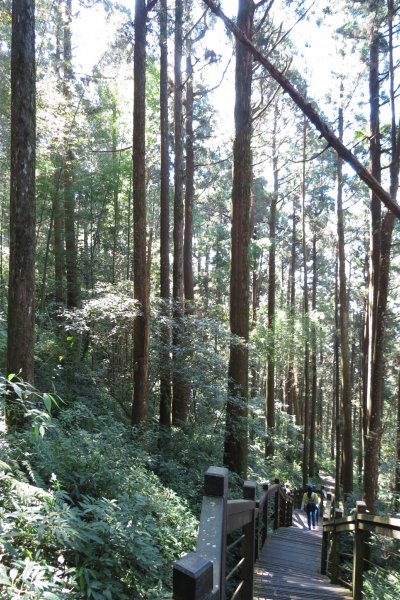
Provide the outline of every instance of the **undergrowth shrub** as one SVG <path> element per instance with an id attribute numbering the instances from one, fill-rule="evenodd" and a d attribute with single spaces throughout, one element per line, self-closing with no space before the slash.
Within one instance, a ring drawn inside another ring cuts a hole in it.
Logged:
<path id="1" fill-rule="evenodd" d="M 1 598 L 92 598 L 96 600 L 133 598 L 154 600 L 169 597 L 173 562 L 186 552 L 193 549 L 197 532 L 197 522 L 186 500 L 181 498 L 151 470 L 150 454 L 141 448 L 143 435 L 101 411 L 105 408 L 104 396 L 96 406 L 95 398 L 61 409 L 57 419 L 52 419 L 43 437 L 34 435 L 34 429 L 7 437 L 1 433 L 0 448 L 0 478 L 2 493 L 0 500 L 0 584 L 4 593 Z"/>

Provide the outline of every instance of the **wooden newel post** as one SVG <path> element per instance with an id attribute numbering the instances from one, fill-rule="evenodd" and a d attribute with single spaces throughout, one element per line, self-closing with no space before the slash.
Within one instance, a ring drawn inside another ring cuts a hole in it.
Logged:
<path id="1" fill-rule="evenodd" d="M 213 563 L 214 581 L 213 598 L 224 600 L 225 596 L 226 543 L 227 533 L 227 506 L 228 484 L 228 469 L 221 467 L 217 467 L 211 466 L 205 474 L 204 485 L 204 493 L 200 525 L 199 536 L 196 551 L 202 556 L 211 559 Z M 214 520 L 218 525 L 215 529 L 213 540 L 208 535 L 210 519 Z M 204 527 L 203 524 L 203 513 L 204 515 Z"/>
<path id="2" fill-rule="evenodd" d="M 362 517 L 362 514 L 366 514 L 366 506 L 365 502 L 359 501 L 356 504 L 356 519 L 354 537 L 353 566 L 353 574 L 352 578 L 353 590 L 353 600 L 361 600 L 363 595 L 362 591 L 363 585 L 363 573 L 365 569 L 364 559 L 367 557 L 368 548 L 367 546 L 368 532 L 359 528 L 359 522 Z"/>
<path id="3" fill-rule="evenodd" d="M 280 512 L 280 526 L 282 527 L 286 527 L 287 515 L 287 503 L 286 488 L 281 486 L 281 490 L 280 495 L 283 493 L 280 504 L 281 509 Z"/>
<path id="4" fill-rule="evenodd" d="M 320 496 L 319 511 L 318 516 L 321 520 L 323 523 L 324 513 L 324 487 L 322 484 L 321 489 Z"/>
<path id="5" fill-rule="evenodd" d="M 332 583 L 337 583 L 338 575 L 339 554 L 340 548 L 339 539 L 339 535 L 336 531 L 336 527 L 334 524 L 334 529 L 332 533 L 333 538 L 331 548 L 331 565 L 332 563 L 331 572 L 331 579 Z M 335 519 L 342 518 L 342 511 L 335 509 Z"/>
<path id="6" fill-rule="evenodd" d="M 255 503 L 255 507 L 257 507 L 258 503 L 256 500 L 256 484 L 250 481 L 246 481 L 243 486 L 243 499 L 253 500 Z M 258 559 L 259 547 L 258 549 L 259 541 L 259 526 L 254 526 L 254 539 L 255 559 Z M 260 521 L 260 516 L 259 519 Z"/>
<path id="7" fill-rule="evenodd" d="M 279 488 L 275 494 L 274 517 L 274 530 L 278 529 L 280 524 L 280 517 L 279 519 L 280 511 L 280 497 Z M 274 483 L 279 485 L 279 478 L 274 479 Z"/>
<path id="8" fill-rule="evenodd" d="M 329 520 L 329 519 L 333 518 L 332 509 L 332 495 L 331 493 L 327 493 L 327 509 L 326 513 L 329 513 L 323 515 L 323 519 Z"/>
<path id="9" fill-rule="evenodd" d="M 255 552 L 255 518 L 256 484 L 250 481 L 245 481 L 243 488 L 243 499 L 253 501 L 254 505 L 251 521 L 243 527 L 244 538 L 242 544 L 242 555 L 245 559 L 241 569 L 241 575 L 244 583 L 243 584 L 241 595 L 240 597 L 244 600 L 253 600 L 254 572 Z"/>
<path id="10" fill-rule="evenodd" d="M 327 567 L 328 547 L 329 533 L 323 529 L 322 536 L 321 560 L 321 574 L 326 575 L 327 571 Z"/>
<path id="11" fill-rule="evenodd" d="M 205 559 L 194 553 L 189 553 L 174 564 L 173 571 L 173 600 L 211 600 L 213 587 L 213 567 L 211 561 Z"/>
<path id="12" fill-rule="evenodd" d="M 262 546 L 263 546 L 267 538 L 268 534 L 268 496 L 266 496 L 265 501 L 263 506 L 262 521 Z M 268 488 L 269 488 L 268 484 L 265 483 L 262 485 L 263 491 L 266 495 L 268 492 Z"/>
<path id="13" fill-rule="evenodd" d="M 293 511 L 293 496 L 291 492 L 289 490 L 288 492 L 287 499 L 288 503 L 287 520 L 287 526 L 290 527 L 293 525 L 292 519 Z"/>

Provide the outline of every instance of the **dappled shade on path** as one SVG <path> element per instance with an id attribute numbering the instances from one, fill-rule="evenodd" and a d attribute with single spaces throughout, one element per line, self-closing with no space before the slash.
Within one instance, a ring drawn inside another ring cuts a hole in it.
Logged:
<path id="1" fill-rule="evenodd" d="M 327 577 L 320 574 L 322 536 L 322 527 L 321 520 L 315 530 L 308 531 L 305 513 L 297 510 L 293 514 L 293 527 L 279 529 L 270 536 L 261 553 L 255 567 L 254 600 L 268 600 L 276 598 L 283 600 L 293 600 L 308 599 L 313 600 L 338 599 L 351 599 L 351 592 L 342 587 L 331 584 Z"/>

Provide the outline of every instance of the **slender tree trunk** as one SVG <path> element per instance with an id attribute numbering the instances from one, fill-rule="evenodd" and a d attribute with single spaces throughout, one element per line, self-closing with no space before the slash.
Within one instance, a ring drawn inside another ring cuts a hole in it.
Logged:
<path id="1" fill-rule="evenodd" d="M 75 226 L 75 199 L 73 187 L 73 169 L 74 157 L 70 142 L 70 125 L 67 121 L 65 130 L 64 149 L 64 214 L 65 236 L 65 261 L 67 280 L 67 306 L 70 308 L 75 308 L 80 306 L 80 293 L 78 279 L 77 248 Z M 64 71 L 63 92 L 67 107 L 67 115 L 71 107 L 72 97 L 73 70 L 72 67 L 72 36 L 71 31 L 72 9 L 72 0 L 66 0 L 65 7 L 64 38 Z"/>
<path id="2" fill-rule="evenodd" d="M 294 322 L 295 318 L 295 290 L 296 250 L 296 213 L 295 202 L 293 202 L 292 234 L 291 255 L 290 267 L 288 280 L 289 302 L 288 311 L 290 332 L 288 360 L 287 383 L 286 387 L 287 391 L 287 396 L 288 414 L 298 416 L 295 411 L 296 403 L 296 395 L 294 371 L 294 346 L 295 326 Z"/>
<path id="3" fill-rule="evenodd" d="M 128 215 L 127 222 L 127 248 L 126 271 L 126 277 L 128 281 L 133 281 L 133 277 L 131 259 L 131 214 L 133 214 L 132 197 L 132 173 L 130 177 L 128 196 L 128 204 L 127 211 Z"/>
<path id="4" fill-rule="evenodd" d="M 61 176 L 61 170 L 57 168 L 54 175 L 55 185 L 55 189 L 53 199 L 54 231 L 53 239 L 54 257 L 55 292 L 55 300 L 58 305 L 64 304 L 65 300 L 63 279 L 65 266 L 64 259 L 64 240 L 63 233 L 64 225 L 63 214 L 59 189 Z"/>
<path id="5" fill-rule="evenodd" d="M 231 235 L 232 245 L 230 287 L 230 326 L 231 336 L 228 376 L 228 392 L 224 449 L 224 464 L 245 479 L 247 471 L 248 428 L 248 352 L 247 345 L 249 334 L 249 260 L 251 181 L 251 100 L 252 58 L 247 48 L 240 41 L 236 47 L 235 87 L 236 91 L 235 104 L 235 135 L 233 155 L 232 225 Z M 239 0 L 238 17 L 238 25 L 250 39 L 252 35 L 254 10 L 255 6 L 252 0 Z"/>
<path id="6" fill-rule="evenodd" d="M 184 283 L 183 260 L 184 208 L 184 170 L 183 137 L 182 92 L 183 85 L 182 80 L 183 30 L 183 0 L 175 0 L 175 47 L 174 70 L 175 74 L 174 101 L 174 133 L 175 155 L 174 192 L 174 228 L 173 232 L 174 248 L 173 275 L 173 310 L 174 316 L 173 339 L 174 350 L 172 424 L 178 425 L 186 422 L 188 409 L 181 361 L 179 359 L 182 353 L 184 318 Z"/>
<path id="7" fill-rule="evenodd" d="M 54 263 L 55 293 L 55 301 L 57 305 L 61 305 L 65 303 L 64 285 L 65 257 L 64 240 L 64 229 L 63 206 L 60 195 L 60 185 L 63 173 L 56 158 L 56 166 L 53 177 L 54 186 L 53 205 L 52 209 L 53 215 L 53 227 L 54 231 L 53 238 Z M 57 79 L 61 82 L 61 76 L 60 72 L 61 64 L 61 46 L 62 22 L 61 7 L 55 4 L 56 24 L 56 41 L 55 70 Z"/>
<path id="8" fill-rule="evenodd" d="M 54 216 L 52 211 L 50 219 L 50 223 L 47 235 L 46 246 L 44 260 L 42 279 L 41 289 L 40 296 L 40 310 L 44 310 L 45 306 L 46 292 L 46 286 L 48 265 L 48 261 L 50 250 L 51 239 L 53 231 Z"/>
<path id="9" fill-rule="evenodd" d="M 117 157 L 118 130 L 117 127 L 117 108 L 115 103 L 113 101 L 112 112 L 113 116 L 112 125 L 112 146 L 113 150 L 112 154 L 113 168 L 113 204 L 114 220 L 113 237 L 112 260 L 112 266 L 111 281 L 113 284 L 117 281 L 116 274 L 116 268 L 118 245 L 120 234 L 120 219 L 119 196 L 119 192 L 120 162 L 121 158 L 120 153 Z"/>
<path id="10" fill-rule="evenodd" d="M 349 345 L 348 330 L 349 326 L 348 317 L 347 280 L 345 266 L 345 249 L 344 230 L 343 209 L 342 205 L 343 191 L 342 159 L 338 155 L 337 162 L 337 223 L 338 245 L 339 285 L 339 312 L 340 334 L 341 364 L 341 390 L 343 425 L 343 462 L 342 467 L 344 500 L 351 494 L 353 487 L 353 468 L 352 435 L 351 394 Z M 340 106 L 339 111 L 339 138 L 342 142 L 343 136 L 343 110 Z"/>
<path id="11" fill-rule="evenodd" d="M 368 253 L 366 253 L 364 271 L 365 288 L 364 309 L 364 315 L 362 335 L 362 447 L 362 457 L 361 461 L 362 465 L 362 473 L 364 468 L 364 462 L 366 442 L 368 430 L 368 413 L 367 409 L 368 401 L 368 353 L 369 345 L 368 341 L 369 327 L 369 309 L 368 305 L 369 289 L 369 258 Z"/>
<path id="12" fill-rule="evenodd" d="M 303 126 L 303 158 L 302 181 L 302 238 L 303 260 L 303 307 L 304 329 L 304 388 L 303 392 L 304 402 L 304 427 L 303 460 L 302 468 L 303 476 L 303 486 L 305 486 L 307 481 L 309 469 L 310 431 L 310 413 L 309 380 L 310 347 L 309 342 L 309 312 L 308 289 L 308 272 L 307 263 L 308 259 L 307 252 L 306 227 L 305 205 L 306 187 L 305 189 L 306 179 L 306 169 L 305 171 L 306 159 L 307 122 L 304 117 Z"/>
<path id="13" fill-rule="evenodd" d="M 194 106 L 193 85 L 192 46 L 191 34 L 186 37 L 186 120 L 185 124 L 186 128 L 186 162 L 185 213 L 184 236 L 184 282 L 185 304 L 190 307 L 194 300 L 193 267 L 192 245 L 193 229 L 193 212 L 194 190 L 194 143 L 193 120 L 193 110 Z M 191 3 L 187 1 L 187 22 L 190 22 L 191 12 Z"/>
<path id="14" fill-rule="evenodd" d="M 335 282 L 335 325 L 334 348 L 335 372 L 334 371 L 335 407 L 335 489 L 335 499 L 339 500 L 340 496 L 341 466 L 341 422 L 340 399 L 341 395 L 340 384 L 340 346 L 339 333 L 340 329 L 339 310 L 339 266 L 337 258 Z"/>
<path id="15" fill-rule="evenodd" d="M 11 170 L 10 193 L 10 238 L 7 352 L 7 374 L 15 374 L 33 384 L 34 378 L 35 254 L 35 168 L 36 146 L 36 99 L 35 30 L 35 3 L 30 0 L 13 0 L 12 5 L 11 78 Z M 6 422 L 9 429 L 20 429 L 23 425 L 23 416 L 13 404 L 13 398 L 6 398 Z"/>
<path id="16" fill-rule="evenodd" d="M 335 437 L 336 429 L 335 431 L 336 419 L 336 366 L 336 353 L 335 355 L 336 347 L 335 348 L 337 335 L 335 332 L 334 343 L 334 349 L 333 372 L 332 398 L 331 409 L 331 417 L 330 440 L 330 459 L 333 461 L 335 458 Z"/>
<path id="17" fill-rule="evenodd" d="M 365 463 L 364 486 L 365 496 L 368 509 L 373 513 L 378 491 L 379 460 L 382 432 L 382 414 L 384 375 L 384 349 L 386 310 L 389 286 L 390 264 L 390 251 L 394 221 L 394 217 L 388 210 L 381 226 L 381 214 L 376 205 L 378 200 L 372 195 L 371 204 L 371 242 L 369 310 L 369 351 L 367 407 L 367 432 L 365 450 Z M 370 54 L 370 82 L 371 128 L 372 138 L 370 144 L 371 165 L 373 174 L 380 178 L 381 163 L 380 165 L 381 150 L 379 140 L 380 135 L 379 122 L 379 49 L 380 39 L 376 16 L 372 20 Z M 394 8 L 392 0 L 388 0 L 390 105 L 391 109 L 391 153 L 390 174 L 390 198 L 395 202 L 398 188 L 399 166 L 399 147 L 395 108 L 394 64 L 393 55 L 393 20 Z M 379 4 L 375 0 L 370 3 L 370 9 L 375 10 Z"/>
<path id="18" fill-rule="evenodd" d="M 135 0 L 135 37 L 134 60 L 134 119 L 133 142 L 133 217 L 134 235 L 133 239 L 134 249 L 133 269 L 134 287 L 134 298 L 139 306 L 140 314 L 135 316 L 133 328 L 133 384 L 132 425 L 146 424 L 148 413 L 148 375 L 149 353 L 149 288 L 146 249 L 146 234 L 147 228 L 146 205 L 145 141 L 146 99 L 145 89 L 146 71 L 146 19 L 147 13 L 145 0 Z"/>
<path id="19" fill-rule="evenodd" d="M 160 202 L 161 206 L 160 223 L 160 297 L 162 301 L 162 314 L 164 321 L 161 332 L 160 369 L 160 426 L 169 428 L 171 424 L 171 370 L 169 349 L 171 341 L 171 334 L 168 319 L 170 312 L 170 274 L 169 251 L 169 154 L 168 127 L 168 63 L 167 30 L 168 21 L 167 10 L 167 0 L 160 0 L 160 129 L 161 151 L 161 193 Z"/>
<path id="20" fill-rule="evenodd" d="M 251 329 L 254 331 L 257 325 L 259 304 L 260 302 L 260 287 L 261 279 L 260 266 L 258 258 L 254 257 L 253 267 L 251 276 L 252 286 L 252 301 L 251 312 L 252 316 L 251 323 Z M 259 379 L 258 366 L 254 360 L 251 371 L 251 397 L 254 398 L 259 394 Z M 257 226 L 253 226 L 253 240 L 256 240 L 258 235 Z"/>
<path id="21" fill-rule="evenodd" d="M 269 220 L 269 240 L 270 244 L 269 255 L 268 286 L 268 337 L 269 341 L 268 348 L 267 383 L 267 425 L 265 451 L 265 456 L 269 457 L 274 455 L 274 443 L 273 439 L 275 426 L 275 325 L 276 281 L 276 215 L 279 187 L 278 175 L 279 175 L 276 137 L 278 117 L 278 106 L 276 103 L 274 114 L 274 121 L 272 142 L 273 182 L 274 189 L 271 198 L 271 202 Z"/>
<path id="22" fill-rule="evenodd" d="M 316 474 L 315 461 L 315 447 L 317 412 L 317 333 L 315 320 L 311 324 L 311 411 L 310 434 L 309 468 L 309 474 L 312 478 Z M 313 239 L 313 270 L 312 293 L 312 310 L 314 314 L 316 311 L 317 271 L 317 246 L 316 235 L 314 232 Z"/>
<path id="23" fill-rule="evenodd" d="M 377 305 L 377 300 L 379 281 L 381 238 L 381 205 L 376 195 L 372 192 L 371 202 L 370 245 L 368 315 L 368 359 L 367 424 L 367 431 L 365 447 L 365 465 L 364 484 L 367 506 L 369 510 L 374 511 L 377 492 L 379 467 L 378 460 L 379 455 L 381 420 L 381 403 L 379 390 L 374 379 L 375 361 Z M 370 97 L 370 150 L 371 172 L 377 181 L 381 181 L 381 157 L 379 111 L 379 30 L 375 14 L 371 20 L 370 45 L 370 66 L 369 75 Z M 373 0 L 370 4 L 370 10 L 375 13 L 378 5 L 377 0 Z"/>
<path id="24" fill-rule="evenodd" d="M 397 401 L 397 415 L 396 432 L 397 430 L 396 437 L 396 450 L 397 460 L 395 474 L 395 491 L 400 495 L 400 365 L 399 363 L 398 376 Z"/>

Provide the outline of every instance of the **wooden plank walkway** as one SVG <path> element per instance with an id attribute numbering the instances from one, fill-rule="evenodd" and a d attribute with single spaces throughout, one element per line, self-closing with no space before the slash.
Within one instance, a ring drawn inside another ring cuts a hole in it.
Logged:
<path id="1" fill-rule="evenodd" d="M 320 574 L 320 569 L 322 538 L 321 525 L 316 530 L 308 531 L 305 513 L 296 510 L 293 515 L 293 526 L 288 528 L 281 528 L 271 535 L 265 545 L 255 566 L 254 600 L 271 600 L 277 598 L 281 600 L 304 600 L 351 599 L 351 592 L 345 588 L 331 584 L 328 578 Z"/>

